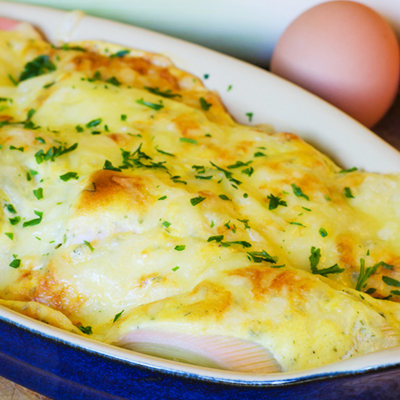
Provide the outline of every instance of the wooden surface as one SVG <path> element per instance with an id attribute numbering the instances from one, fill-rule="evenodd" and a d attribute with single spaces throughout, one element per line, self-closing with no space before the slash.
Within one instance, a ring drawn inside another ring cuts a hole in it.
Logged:
<path id="1" fill-rule="evenodd" d="M 380 136 L 394 147 L 400 150 L 400 93 L 399 93 L 393 106 L 386 115 L 376 126 L 371 129 Z M 46 397 L 28 390 L 5 379 L 0 376 L 0 400 L 51 400 Z"/>

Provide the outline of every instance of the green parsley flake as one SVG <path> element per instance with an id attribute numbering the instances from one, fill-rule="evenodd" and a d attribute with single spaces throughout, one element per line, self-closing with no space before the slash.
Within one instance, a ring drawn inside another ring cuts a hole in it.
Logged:
<path id="1" fill-rule="evenodd" d="M 360 271 L 357 282 L 356 286 L 356 290 L 361 291 L 367 284 L 366 282 L 372 274 L 374 274 L 380 265 L 379 263 L 378 263 L 373 266 L 366 269 L 365 268 L 365 261 L 362 257 L 360 260 Z"/>
<path id="2" fill-rule="evenodd" d="M 93 120 L 89 122 L 86 124 L 86 128 L 92 128 L 97 126 L 101 124 L 102 122 L 102 118 L 98 118 L 98 119 Z"/>
<path id="3" fill-rule="evenodd" d="M 43 188 L 38 188 L 37 190 L 33 190 L 33 193 L 38 200 L 42 199 L 43 197 Z"/>
<path id="4" fill-rule="evenodd" d="M 180 94 L 173 94 L 170 89 L 165 90 L 164 92 L 159 89 L 158 87 L 154 88 L 149 87 L 145 87 L 143 88 L 153 94 L 167 98 L 182 97 Z"/>
<path id="5" fill-rule="evenodd" d="M 250 168 L 247 168 L 241 171 L 241 173 L 248 175 L 250 177 L 254 172 L 254 168 L 252 167 L 248 167 Z"/>
<path id="6" fill-rule="evenodd" d="M 231 201 L 231 199 L 229 199 L 226 195 L 222 194 L 223 195 L 219 195 L 219 199 L 220 198 L 225 201 Z"/>
<path id="7" fill-rule="evenodd" d="M 114 323 L 120 318 L 124 311 L 123 309 L 121 312 L 115 315 L 113 322 Z"/>
<path id="8" fill-rule="evenodd" d="M 17 216 L 13 218 L 9 218 L 9 220 L 10 224 L 14 226 L 15 225 L 16 225 L 21 221 L 21 217 Z"/>
<path id="9" fill-rule="evenodd" d="M 173 270 L 174 272 L 178 270 L 179 268 L 179 266 L 175 266 L 177 267 L 172 268 L 172 272 Z"/>
<path id="10" fill-rule="evenodd" d="M 121 84 L 121 83 L 117 78 L 113 76 L 113 77 L 110 78 L 106 80 L 106 82 L 115 86 L 120 86 Z"/>
<path id="11" fill-rule="evenodd" d="M 371 295 L 376 292 L 377 289 L 375 288 L 369 288 L 369 289 L 365 291 L 365 293 Z"/>
<path id="12" fill-rule="evenodd" d="M 21 152 L 24 152 L 24 147 L 20 147 L 18 148 L 12 145 L 10 146 L 10 150 L 17 150 Z"/>
<path id="13" fill-rule="evenodd" d="M 253 160 L 251 160 L 247 162 L 237 161 L 235 162 L 237 163 L 228 166 L 227 168 L 229 169 L 233 169 L 242 167 L 247 166 L 253 162 Z"/>
<path id="14" fill-rule="evenodd" d="M 158 149 L 158 146 L 155 147 L 156 151 L 160 153 L 168 156 L 175 157 L 175 155 L 171 153 L 169 153 L 165 151 Z"/>
<path id="15" fill-rule="evenodd" d="M 343 268 L 339 268 L 338 264 L 334 264 L 333 266 L 326 268 L 322 269 L 318 269 L 317 266 L 320 260 L 321 256 L 321 254 L 320 249 L 315 249 L 317 248 L 313 247 L 311 249 L 311 254 L 309 258 L 311 268 L 311 272 L 314 274 L 318 274 L 324 276 L 328 275 L 329 274 L 336 274 L 344 272 L 346 270 Z"/>
<path id="16" fill-rule="evenodd" d="M 16 214 L 17 212 L 15 208 L 12 204 L 7 204 L 6 207 L 9 212 L 13 214 Z"/>
<path id="17" fill-rule="evenodd" d="M 8 238 L 9 237 L 10 240 L 13 240 L 14 238 L 14 234 L 10 232 L 6 232 L 5 234 Z"/>
<path id="18" fill-rule="evenodd" d="M 84 130 L 85 129 L 81 126 L 79 125 L 78 124 L 75 128 L 77 132 L 83 132 Z"/>
<path id="19" fill-rule="evenodd" d="M 14 260 L 8 265 L 11 267 L 15 269 L 19 268 L 21 263 L 21 260 L 16 258 L 14 258 Z"/>
<path id="20" fill-rule="evenodd" d="M 231 90 L 233 86 L 231 85 L 229 85 L 227 91 L 230 91 Z"/>
<path id="21" fill-rule="evenodd" d="M 195 206 L 200 203 L 206 199 L 207 198 L 199 196 L 191 199 L 190 200 L 190 204 L 191 202 L 192 206 Z"/>
<path id="22" fill-rule="evenodd" d="M 33 60 L 24 65 L 24 69 L 19 78 L 19 82 L 38 76 L 51 72 L 56 70 L 56 66 L 50 60 L 48 55 L 40 55 Z"/>
<path id="23" fill-rule="evenodd" d="M 74 143 L 73 145 L 68 148 L 64 146 L 54 147 L 50 147 L 46 153 L 45 154 L 43 150 L 39 150 L 35 155 L 36 161 L 39 165 L 40 164 L 44 161 L 46 161 L 50 160 L 54 162 L 56 157 L 59 157 L 70 152 L 74 150 L 78 147 L 78 143 Z"/>
<path id="24" fill-rule="evenodd" d="M 41 143 L 44 144 L 46 144 L 45 140 L 41 137 L 39 136 L 40 137 L 35 137 L 35 141 L 36 140 Z"/>
<path id="25" fill-rule="evenodd" d="M 320 233 L 321 237 L 326 237 L 328 235 L 327 231 L 323 228 L 321 227 L 319 230 L 319 235 Z"/>
<path id="26" fill-rule="evenodd" d="M 262 252 L 257 251 L 255 252 L 247 252 L 248 255 L 250 260 L 253 262 L 257 263 L 266 262 L 274 264 L 276 264 L 276 263 L 278 259 L 277 257 L 273 257 L 268 254 L 265 250 L 260 251 Z"/>
<path id="27" fill-rule="evenodd" d="M 382 276 L 382 278 L 383 282 L 390 286 L 399 287 L 400 287 L 400 282 L 397 280 L 387 276 Z"/>
<path id="28" fill-rule="evenodd" d="M 289 224 L 293 225 L 297 225 L 305 228 L 307 227 L 302 224 L 298 222 L 289 222 Z"/>
<path id="29" fill-rule="evenodd" d="M 34 209 L 34 213 L 40 218 L 32 219 L 34 220 L 25 221 L 23 224 L 23 228 L 38 225 L 42 221 L 43 213 L 44 212 L 35 211 Z"/>
<path id="30" fill-rule="evenodd" d="M 119 168 L 114 167 L 110 161 L 109 160 L 105 160 L 105 162 L 103 168 L 105 170 L 109 170 L 113 171 L 120 172 L 123 171 Z"/>
<path id="31" fill-rule="evenodd" d="M 199 99 L 201 107 L 204 111 L 208 111 L 212 105 L 212 103 L 209 103 L 202 97 Z"/>
<path id="32" fill-rule="evenodd" d="M 294 184 L 291 184 L 292 190 L 293 188 L 293 193 L 298 197 L 302 197 L 309 201 L 309 197 L 305 194 L 302 192 L 301 188 Z"/>
<path id="33" fill-rule="evenodd" d="M 348 173 L 353 172 L 359 170 L 355 167 L 352 167 L 354 168 L 339 171 L 339 173 Z"/>
<path id="34" fill-rule="evenodd" d="M 173 248 L 177 251 L 181 251 L 185 250 L 186 246 L 184 245 L 178 245 Z"/>
<path id="35" fill-rule="evenodd" d="M 252 112 L 247 112 L 249 113 L 246 113 L 247 118 L 248 116 L 249 122 L 252 122 L 253 114 Z"/>
<path id="36" fill-rule="evenodd" d="M 78 326 L 79 330 L 83 333 L 89 335 L 93 334 L 92 327 L 90 326 L 85 327 L 83 326 Z"/>
<path id="37" fill-rule="evenodd" d="M 113 57 L 121 58 L 130 53 L 130 50 L 121 50 L 115 53 L 110 55 L 110 58 L 115 58 Z"/>
<path id="38" fill-rule="evenodd" d="M 169 228 L 171 225 L 171 223 L 167 221 L 165 221 L 161 224 L 167 228 Z"/>
<path id="39" fill-rule="evenodd" d="M 344 193 L 346 198 L 354 198 L 353 194 L 352 193 L 350 188 L 349 187 L 345 187 L 344 189 Z"/>
<path id="40" fill-rule="evenodd" d="M 254 152 L 254 157 L 260 157 L 267 156 L 265 153 L 261 152 L 256 152 L 255 154 Z"/>
<path id="41" fill-rule="evenodd" d="M 162 200 L 168 199 L 167 198 L 167 196 L 163 196 L 157 199 L 161 201 Z"/>
<path id="42" fill-rule="evenodd" d="M 92 253 L 94 250 L 94 249 L 91 244 L 91 243 L 85 240 L 84 239 L 84 243 L 90 250 Z"/>
<path id="43" fill-rule="evenodd" d="M 162 109 L 164 106 L 165 105 L 153 103 L 145 101 L 144 101 L 143 98 L 140 99 L 135 102 L 141 105 L 143 105 L 157 111 Z"/>
<path id="44" fill-rule="evenodd" d="M 69 172 L 60 176 L 60 179 L 64 181 L 69 181 L 71 179 L 79 179 L 78 173 L 76 172 Z"/>
<path id="45" fill-rule="evenodd" d="M 277 208 L 278 206 L 282 206 L 287 207 L 287 202 L 282 200 L 281 199 L 281 198 L 272 194 L 266 197 L 270 200 L 269 205 L 269 210 L 273 210 Z"/>
<path id="46" fill-rule="evenodd" d="M 194 139 L 181 137 L 179 140 L 182 142 L 190 143 L 196 145 L 199 143 L 195 140 Z"/>

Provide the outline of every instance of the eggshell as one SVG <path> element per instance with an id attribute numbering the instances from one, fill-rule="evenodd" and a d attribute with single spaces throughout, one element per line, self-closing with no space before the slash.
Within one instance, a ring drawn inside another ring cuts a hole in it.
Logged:
<path id="1" fill-rule="evenodd" d="M 373 126 L 389 109 L 398 91 L 400 70 L 400 54 L 398 41 L 391 27 L 380 15 L 370 8 L 359 3 L 348 1 L 333 1 L 318 5 L 306 11 L 290 24 L 279 40 L 274 50 L 271 62 L 271 71 L 303 87 L 335 105 L 368 127 Z"/>

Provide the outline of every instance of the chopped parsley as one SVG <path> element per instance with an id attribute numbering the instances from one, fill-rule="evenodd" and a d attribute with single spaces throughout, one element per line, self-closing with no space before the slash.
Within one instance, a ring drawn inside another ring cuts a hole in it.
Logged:
<path id="1" fill-rule="evenodd" d="M 13 218 L 9 218 L 9 220 L 10 224 L 14 226 L 15 225 L 16 225 L 21 221 L 21 217 L 17 216 Z"/>
<path id="2" fill-rule="evenodd" d="M 208 103 L 204 98 L 205 97 L 200 97 L 199 101 L 200 101 L 201 108 L 205 111 L 208 111 L 212 105 L 212 103 Z"/>
<path id="3" fill-rule="evenodd" d="M 110 58 L 115 58 L 113 57 L 121 58 L 130 53 L 130 50 L 121 50 L 115 53 L 110 55 Z"/>
<path id="4" fill-rule="evenodd" d="M 126 114 L 122 114 L 121 117 L 121 121 L 126 121 L 127 117 L 127 115 Z"/>
<path id="5" fill-rule="evenodd" d="M 346 198 L 354 198 L 353 194 L 352 193 L 350 188 L 349 187 L 345 187 L 344 190 L 344 194 Z"/>
<path id="6" fill-rule="evenodd" d="M 23 224 L 23 228 L 31 226 L 34 226 L 40 224 L 41 220 L 42 222 L 43 212 L 41 212 L 34 210 L 34 212 L 39 218 L 34 219 L 27 221 L 26 220 Z"/>
<path id="7" fill-rule="evenodd" d="M 177 267 L 172 268 L 172 272 L 173 270 L 174 272 L 178 270 L 179 268 L 179 266 L 175 266 Z"/>
<path id="8" fill-rule="evenodd" d="M 326 237 L 328 235 L 327 231 L 323 228 L 321 227 L 319 230 L 319 235 L 320 233 L 321 237 Z"/>
<path id="9" fill-rule="evenodd" d="M 38 200 L 42 199 L 43 197 L 43 188 L 38 188 L 37 190 L 33 190 L 33 193 Z"/>
<path id="10" fill-rule="evenodd" d="M 375 288 L 369 288 L 369 289 L 365 291 L 365 293 L 371 295 L 376 292 L 377 289 Z"/>
<path id="11" fill-rule="evenodd" d="M 161 224 L 167 228 L 169 228 L 171 225 L 171 223 L 167 221 L 165 221 Z"/>
<path id="12" fill-rule="evenodd" d="M 196 175 L 195 176 L 196 179 L 206 180 L 210 180 L 214 177 L 212 175 L 208 176 Z"/>
<path id="13" fill-rule="evenodd" d="M 379 263 L 365 269 L 365 261 L 362 257 L 360 260 L 360 271 L 357 282 L 356 286 L 356 290 L 360 291 L 367 285 L 366 282 L 372 274 L 374 274 L 380 265 L 379 264 Z"/>
<path id="14" fill-rule="evenodd" d="M 24 65 L 24 69 L 19 78 L 19 82 L 38 76 L 43 75 L 56 70 L 55 64 L 51 62 L 48 55 L 40 55 L 33 60 Z"/>
<path id="15" fill-rule="evenodd" d="M 255 154 L 254 152 L 254 157 L 260 157 L 267 156 L 265 153 L 261 152 L 256 152 Z"/>
<path id="16" fill-rule="evenodd" d="M 164 106 L 165 105 L 153 103 L 145 101 L 144 101 L 142 97 L 141 99 L 137 100 L 136 99 L 136 103 L 146 106 L 152 109 L 157 111 L 162 109 Z"/>
<path id="17" fill-rule="evenodd" d="M 383 282 L 390 286 L 399 287 L 400 287 L 400 282 L 397 280 L 387 276 L 382 276 L 382 278 Z"/>
<path id="18" fill-rule="evenodd" d="M 90 250 L 92 253 L 94 250 L 94 249 L 91 244 L 91 243 L 85 240 L 84 239 L 84 243 Z"/>
<path id="19" fill-rule="evenodd" d="M 74 150 L 78 147 L 78 143 L 74 143 L 73 145 L 68 148 L 66 146 L 52 147 L 51 146 L 45 154 L 43 150 L 39 150 L 35 155 L 36 161 L 39 165 L 40 164 L 44 161 L 46 161 L 50 160 L 54 162 L 56 157 L 59 157 L 70 152 Z"/>
<path id="20" fill-rule="evenodd" d="M 224 235 L 219 235 L 215 236 L 212 236 L 208 238 L 207 242 L 217 241 L 215 242 L 219 243 L 224 239 Z"/>
<path id="21" fill-rule="evenodd" d="M 106 80 L 106 82 L 111 84 L 115 86 L 119 86 L 121 85 L 121 81 L 120 83 L 117 78 L 113 76 L 113 77 L 110 78 Z"/>
<path id="22" fill-rule="evenodd" d="M 226 195 L 222 194 L 218 196 L 220 197 L 218 198 L 220 198 L 225 201 L 231 201 L 231 199 L 229 199 Z"/>
<path id="23" fill-rule="evenodd" d="M 114 323 L 120 318 L 124 311 L 123 309 L 121 312 L 115 315 L 113 322 Z"/>
<path id="24" fill-rule="evenodd" d="M 23 152 L 24 152 L 24 147 L 20 147 L 18 148 L 12 145 L 10 146 L 10 150 L 17 150 Z"/>
<path id="25" fill-rule="evenodd" d="M 10 240 L 13 240 L 14 238 L 14 234 L 10 232 L 6 232 L 5 234 L 8 238 L 9 237 Z"/>
<path id="26" fill-rule="evenodd" d="M 229 169 L 233 169 L 242 167 L 247 166 L 253 162 L 253 160 L 251 160 L 247 162 L 237 161 L 235 162 L 237 163 L 228 166 L 227 168 Z"/>
<path id="27" fill-rule="evenodd" d="M 247 118 L 248 116 L 249 122 L 252 122 L 253 114 L 252 112 L 247 112 L 249 113 L 246 113 Z"/>
<path id="28" fill-rule="evenodd" d="M 21 260 L 16 258 L 16 255 L 12 255 L 14 256 L 14 260 L 9 264 L 9 266 L 15 269 L 19 268 L 21 263 Z"/>
<path id="29" fill-rule="evenodd" d="M 8 77 L 10 80 L 14 85 L 15 86 L 19 85 L 18 84 L 17 80 L 10 74 L 8 74 Z"/>
<path id="30" fill-rule="evenodd" d="M 119 168 L 114 167 L 110 161 L 109 160 L 105 160 L 105 162 L 103 168 L 105 170 L 110 170 L 118 172 L 119 172 L 123 171 Z"/>
<path id="31" fill-rule="evenodd" d="M 85 129 L 81 126 L 79 125 L 78 124 L 75 128 L 77 132 L 83 132 L 84 130 Z"/>
<path id="32" fill-rule="evenodd" d="M 170 89 L 163 91 L 161 91 L 158 87 L 154 88 L 148 87 L 144 87 L 144 89 L 145 89 L 151 93 L 157 95 L 167 98 L 182 97 L 180 94 L 176 94 L 172 93 Z"/>
<path id="33" fill-rule="evenodd" d="M 190 199 L 190 204 L 191 202 L 192 206 L 195 206 L 205 200 L 207 198 L 200 196 Z"/>
<path id="34" fill-rule="evenodd" d="M 78 173 L 76 172 L 69 172 L 60 176 L 60 179 L 64 181 L 69 181 L 71 179 L 79 179 Z"/>
<path id="35" fill-rule="evenodd" d="M 83 327 L 85 326 L 80 326 L 78 327 L 81 332 L 85 334 L 89 335 L 93 334 L 92 328 L 91 326 Z"/>
<path id="36" fill-rule="evenodd" d="M 173 248 L 177 251 L 181 251 L 185 250 L 186 246 L 184 245 L 178 245 Z"/>
<path id="37" fill-rule="evenodd" d="M 47 89 L 54 85 L 56 82 L 54 81 L 50 83 L 43 86 L 44 89 Z"/>
<path id="38" fill-rule="evenodd" d="M 241 171 L 244 174 L 248 175 L 250 177 L 254 172 L 254 168 L 252 167 L 248 167 L 250 168 L 247 168 Z"/>
<path id="39" fill-rule="evenodd" d="M 86 126 L 88 128 L 92 128 L 97 126 L 101 124 L 102 122 L 102 118 L 98 118 L 98 119 L 93 120 L 87 123 Z"/>
<path id="40" fill-rule="evenodd" d="M 305 194 L 302 191 L 300 187 L 294 184 L 291 184 L 292 190 L 293 188 L 293 193 L 298 197 L 302 197 L 309 201 L 309 197 Z"/>
<path id="41" fill-rule="evenodd" d="M 163 196 L 159 198 L 157 199 L 159 200 L 163 200 L 167 199 L 167 196 Z"/>
<path id="42" fill-rule="evenodd" d="M 195 140 L 194 139 L 181 137 L 179 140 L 182 142 L 190 143 L 196 145 L 199 143 Z"/>
<path id="43" fill-rule="evenodd" d="M 345 270 L 344 268 L 340 268 L 337 263 L 330 267 L 322 269 L 318 269 L 317 266 L 320 260 L 321 256 L 321 254 L 320 249 L 315 249 L 317 248 L 313 247 L 311 249 L 311 254 L 309 258 L 311 269 L 312 274 L 318 274 L 324 276 L 328 275 L 329 274 L 336 274 L 344 272 Z"/>
<path id="44" fill-rule="evenodd" d="M 156 151 L 160 153 L 168 156 L 175 157 L 175 155 L 171 153 L 169 153 L 165 151 L 158 149 L 158 146 L 155 147 Z"/>
<path id="45" fill-rule="evenodd" d="M 289 222 L 289 224 L 293 225 L 297 225 L 305 228 L 307 227 L 302 224 L 298 222 Z"/>
<path id="46" fill-rule="evenodd" d="M 41 137 L 35 137 L 35 141 L 36 140 L 41 143 L 44 144 L 46 144 L 45 140 Z"/>
<path id="47" fill-rule="evenodd" d="M 353 172 L 359 170 L 355 167 L 352 167 L 354 168 L 339 171 L 339 173 L 346 173 Z"/>
<path id="48" fill-rule="evenodd" d="M 282 206 L 287 207 L 287 202 L 282 200 L 281 199 L 281 198 L 272 194 L 266 197 L 270 200 L 269 205 L 269 210 L 273 210 L 277 208 L 278 206 Z"/>
<path id="49" fill-rule="evenodd" d="M 249 220 L 247 219 L 242 219 L 244 220 L 238 219 L 238 221 L 242 222 L 244 224 L 245 228 L 246 229 L 250 229 L 250 226 L 248 224 Z"/>
<path id="50" fill-rule="evenodd" d="M 206 167 L 202 166 L 193 165 L 191 168 L 196 170 L 198 174 L 199 173 L 200 174 L 204 174 L 205 172 L 205 168 Z"/>
<path id="51" fill-rule="evenodd" d="M 205 74 L 203 75 L 204 79 L 208 79 L 209 78 L 209 74 Z"/>
<path id="52" fill-rule="evenodd" d="M 277 260 L 277 257 L 272 257 L 264 250 L 261 251 L 251 252 L 247 252 L 248 255 L 250 260 L 253 262 L 257 263 L 266 262 L 274 264 L 276 264 Z"/>
<path id="53" fill-rule="evenodd" d="M 231 85 L 229 85 L 227 91 L 230 91 L 231 90 L 233 86 Z"/>
<path id="54" fill-rule="evenodd" d="M 9 212 L 13 214 L 16 214 L 17 212 L 15 208 L 12 204 L 7 204 L 6 207 Z"/>

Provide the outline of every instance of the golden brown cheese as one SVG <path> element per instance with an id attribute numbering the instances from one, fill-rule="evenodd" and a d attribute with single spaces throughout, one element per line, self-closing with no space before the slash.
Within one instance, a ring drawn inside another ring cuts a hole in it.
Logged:
<path id="1" fill-rule="evenodd" d="M 315 367 L 358 355 L 398 345 L 400 284 L 400 176 L 371 174 L 356 170 L 342 171 L 325 156 L 291 133 L 266 134 L 261 128 L 237 125 L 224 109 L 217 95 L 206 90 L 198 79 L 178 69 L 161 56 L 98 42 L 84 42 L 58 48 L 15 32 L 0 32 L 0 199 L 2 206 L 0 213 L 0 296 L 2 305 L 63 328 L 110 343 L 118 343 L 121 336 L 139 328 L 165 329 L 191 335 L 225 335 L 256 343 L 269 350 L 286 371 Z"/>

